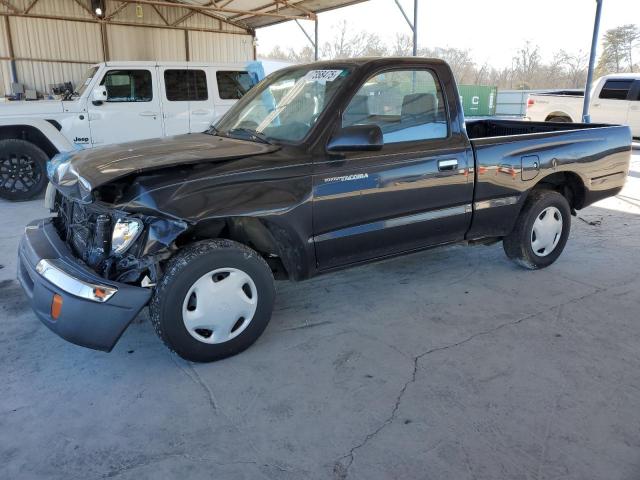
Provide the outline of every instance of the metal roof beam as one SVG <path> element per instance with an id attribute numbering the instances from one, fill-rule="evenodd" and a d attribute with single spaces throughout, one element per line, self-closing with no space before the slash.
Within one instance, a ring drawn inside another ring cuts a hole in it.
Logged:
<path id="1" fill-rule="evenodd" d="M 160 0 L 119 0 L 129 3 L 143 4 L 179 8 L 183 8 L 197 11 L 201 13 L 208 13 L 212 14 L 217 13 L 226 13 L 237 14 L 237 16 L 249 15 L 252 16 L 266 16 L 291 20 L 298 19 L 310 19 L 310 15 L 293 15 L 268 12 L 251 11 L 218 7 L 214 5 L 208 6 L 198 6 L 190 4 L 169 2 Z M 231 20 L 236 17 L 230 17 Z M 270 4 L 266 7 L 274 5 Z"/>

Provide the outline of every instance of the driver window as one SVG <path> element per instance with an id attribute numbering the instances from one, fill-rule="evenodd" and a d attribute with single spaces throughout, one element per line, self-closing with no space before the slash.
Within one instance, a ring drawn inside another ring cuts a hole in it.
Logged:
<path id="1" fill-rule="evenodd" d="M 433 73 L 428 70 L 395 70 L 376 74 L 368 79 L 352 99 L 343 115 L 342 126 L 363 125 L 378 125 L 383 133 L 384 144 L 442 138 L 446 138 L 448 134 L 448 123 L 441 88 Z"/>
<path id="2" fill-rule="evenodd" d="M 153 100 L 152 81 L 151 73 L 147 70 L 111 70 L 106 73 L 101 83 L 106 87 L 108 95 L 108 102 L 149 102 Z"/>

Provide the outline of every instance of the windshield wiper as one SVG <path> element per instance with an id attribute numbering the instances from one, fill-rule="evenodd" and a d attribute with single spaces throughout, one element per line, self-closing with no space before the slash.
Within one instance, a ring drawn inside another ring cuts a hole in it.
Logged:
<path id="1" fill-rule="evenodd" d="M 239 133 L 243 134 L 248 135 L 251 139 L 260 141 L 262 143 L 272 145 L 272 142 L 268 140 L 268 139 L 263 133 L 253 129 L 242 127 L 238 127 L 227 131 L 227 135 L 231 135 L 235 133 Z"/>

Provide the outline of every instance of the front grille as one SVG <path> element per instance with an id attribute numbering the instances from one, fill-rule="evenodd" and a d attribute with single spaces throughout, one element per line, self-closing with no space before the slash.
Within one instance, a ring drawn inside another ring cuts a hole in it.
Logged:
<path id="1" fill-rule="evenodd" d="M 55 209 L 58 215 L 55 223 L 60 235 L 69 245 L 74 253 L 80 258 L 86 261 L 92 246 L 93 233 L 95 228 L 96 217 L 99 213 L 89 205 L 82 204 L 78 202 L 58 194 L 56 198 Z"/>

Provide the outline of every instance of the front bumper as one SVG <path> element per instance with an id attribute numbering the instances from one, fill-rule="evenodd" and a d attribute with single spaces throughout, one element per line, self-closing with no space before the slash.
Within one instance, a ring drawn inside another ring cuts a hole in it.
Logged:
<path id="1" fill-rule="evenodd" d="M 110 281 L 99 276 L 75 258 L 65 243 L 60 238 L 50 218 L 33 222 L 27 226 L 19 248 L 18 278 L 37 317 L 50 329 L 61 337 L 75 344 L 99 350 L 110 351 L 131 322 L 148 302 L 152 292 L 148 289 Z M 62 296 L 62 306 L 58 318 L 54 319 L 51 314 L 54 293 Z"/>

